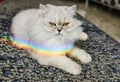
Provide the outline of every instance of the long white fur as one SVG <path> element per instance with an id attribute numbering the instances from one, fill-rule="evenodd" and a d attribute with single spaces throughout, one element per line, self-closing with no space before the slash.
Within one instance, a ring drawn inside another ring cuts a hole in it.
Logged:
<path id="1" fill-rule="evenodd" d="M 15 39 L 18 39 L 26 41 L 29 45 L 33 43 L 37 45 L 41 45 L 45 47 L 49 47 L 54 48 L 53 49 L 58 47 L 59 45 L 63 45 L 63 48 L 67 46 L 67 44 L 70 44 L 72 47 L 74 44 L 74 42 L 79 39 L 82 40 L 87 40 L 88 37 L 86 33 L 85 34 L 80 26 L 82 23 L 82 22 L 72 17 L 75 15 L 76 6 L 75 5 L 71 6 L 58 6 L 47 4 L 49 5 L 44 5 L 40 4 L 40 9 L 30 9 L 23 11 L 22 11 L 15 16 L 12 23 L 11 30 L 14 35 Z M 76 63 L 67 57 L 65 56 L 53 56 L 49 57 L 41 55 L 36 54 L 34 51 L 28 51 L 31 53 L 32 57 L 36 59 L 40 64 L 54 66 L 64 70 L 75 75 L 80 73 L 81 71 L 81 66 Z M 87 54 L 84 50 L 84 53 L 81 49 L 75 48 L 73 47 L 73 50 L 71 56 L 76 58 L 80 60 L 84 63 L 87 63 L 91 61 L 91 58 L 89 54 Z M 65 22 L 69 22 L 69 25 L 62 28 L 61 35 L 57 35 L 58 33 L 57 28 L 58 28 L 61 26 L 57 23 L 62 23 Z M 54 22 L 56 23 L 56 27 L 55 28 L 50 25 L 49 22 Z"/>

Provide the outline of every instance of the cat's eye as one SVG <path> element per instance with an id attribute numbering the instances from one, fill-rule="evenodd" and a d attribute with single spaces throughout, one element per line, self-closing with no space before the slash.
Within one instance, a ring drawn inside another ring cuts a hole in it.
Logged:
<path id="1" fill-rule="evenodd" d="M 65 22 L 64 24 L 63 22 L 63 26 L 68 26 L 69 22 Z"/>
<path id="2" fill-rule="evenodd" d="M 51 26 L 55 26 L 57 25 L 53 22 L 49 22 L 49 23 Z"/>

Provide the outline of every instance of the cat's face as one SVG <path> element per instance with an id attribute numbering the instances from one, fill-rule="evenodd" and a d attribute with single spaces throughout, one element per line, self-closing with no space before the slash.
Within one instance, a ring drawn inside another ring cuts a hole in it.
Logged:
<path id="1" fill-rule="evenodd" d="M 40 17 L 41 17 L 43 18 L 39 20 L 42 20 L 40 26 L 41 24 L 41 26 L 44 30 L 44 35 L 46 35 L 46 38 L 49 37 L 47 38 L 51 37 L 60 39 L 65 40 L 73 40 L 77 39 L 78 30 L 77 28 L 83 23 L 74 18 L 76 7 L 75 5 L 69 7 L 67 6 L 61 6 L 45 5 L 40 5 Z M 42 35 L 42 32 L 41 33 Z"/>

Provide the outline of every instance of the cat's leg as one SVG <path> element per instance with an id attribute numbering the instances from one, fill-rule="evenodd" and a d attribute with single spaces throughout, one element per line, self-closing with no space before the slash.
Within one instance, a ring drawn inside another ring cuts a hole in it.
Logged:
<path id="1" fill-rule="evenodd" d="M 92 59 L 90 55 L 91 54 L 89 54 L 84 50 L 80 49 L 76 47 L 72 47 L 74 48 L 72 49 L 70 55 L 68 56 L 75 58 L 79 60 L 83 63 L 87 63 L 91 61 Z"/>
<path id="2" fill-rule="evenodd" d="M 82 40 L 86 41 L 88 39 L 88 35 L 84 32 L 81 32 L 79 35 L 79 39 Z"/>
<path id="3" fill-rule="evenodd" d="M 36 59 L 37 59 L 38 62 L 43 65 L 53 66 L 61 69 L 65 71 L 75 75 L 80 74 L 81 70 L 81 66 L 67 57 L 65 56 L 49 56 L 47 57 L 40 55 L 34 53 L 34 55 L 32 52 L 32 57 Z"/>

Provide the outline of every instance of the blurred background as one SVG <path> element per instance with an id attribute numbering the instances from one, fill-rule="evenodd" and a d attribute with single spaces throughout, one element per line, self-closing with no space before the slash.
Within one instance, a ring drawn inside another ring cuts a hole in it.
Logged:
<path id="1" fill-rule="evenodd" d="M 17 6 L 24 7 L 31 8 L 31 6 L 34 8 L 38 8 L 40 3 L 44 4 L 48 4 L 49 2 L 49 4 L 60 5 L 72 5 L 76 4 L 77 6 L 77 12 L 83 16 L 85 18 L 95 25 L 109 35 L 117 41 L 120 42 L 120 0 L 0 0 L 0 4 L 4 3 L 3 2 L 7 4 L 2 5 L 2 7 L 1 6 L 0 9 L 0 13 L 4 12 L 4 10 L 6 8 L 2 8 L 8 6 L 6 7 L 10 7 L 9 8 L 6 12 L 10 11 L 12 8 L 17 8 Z"/>

